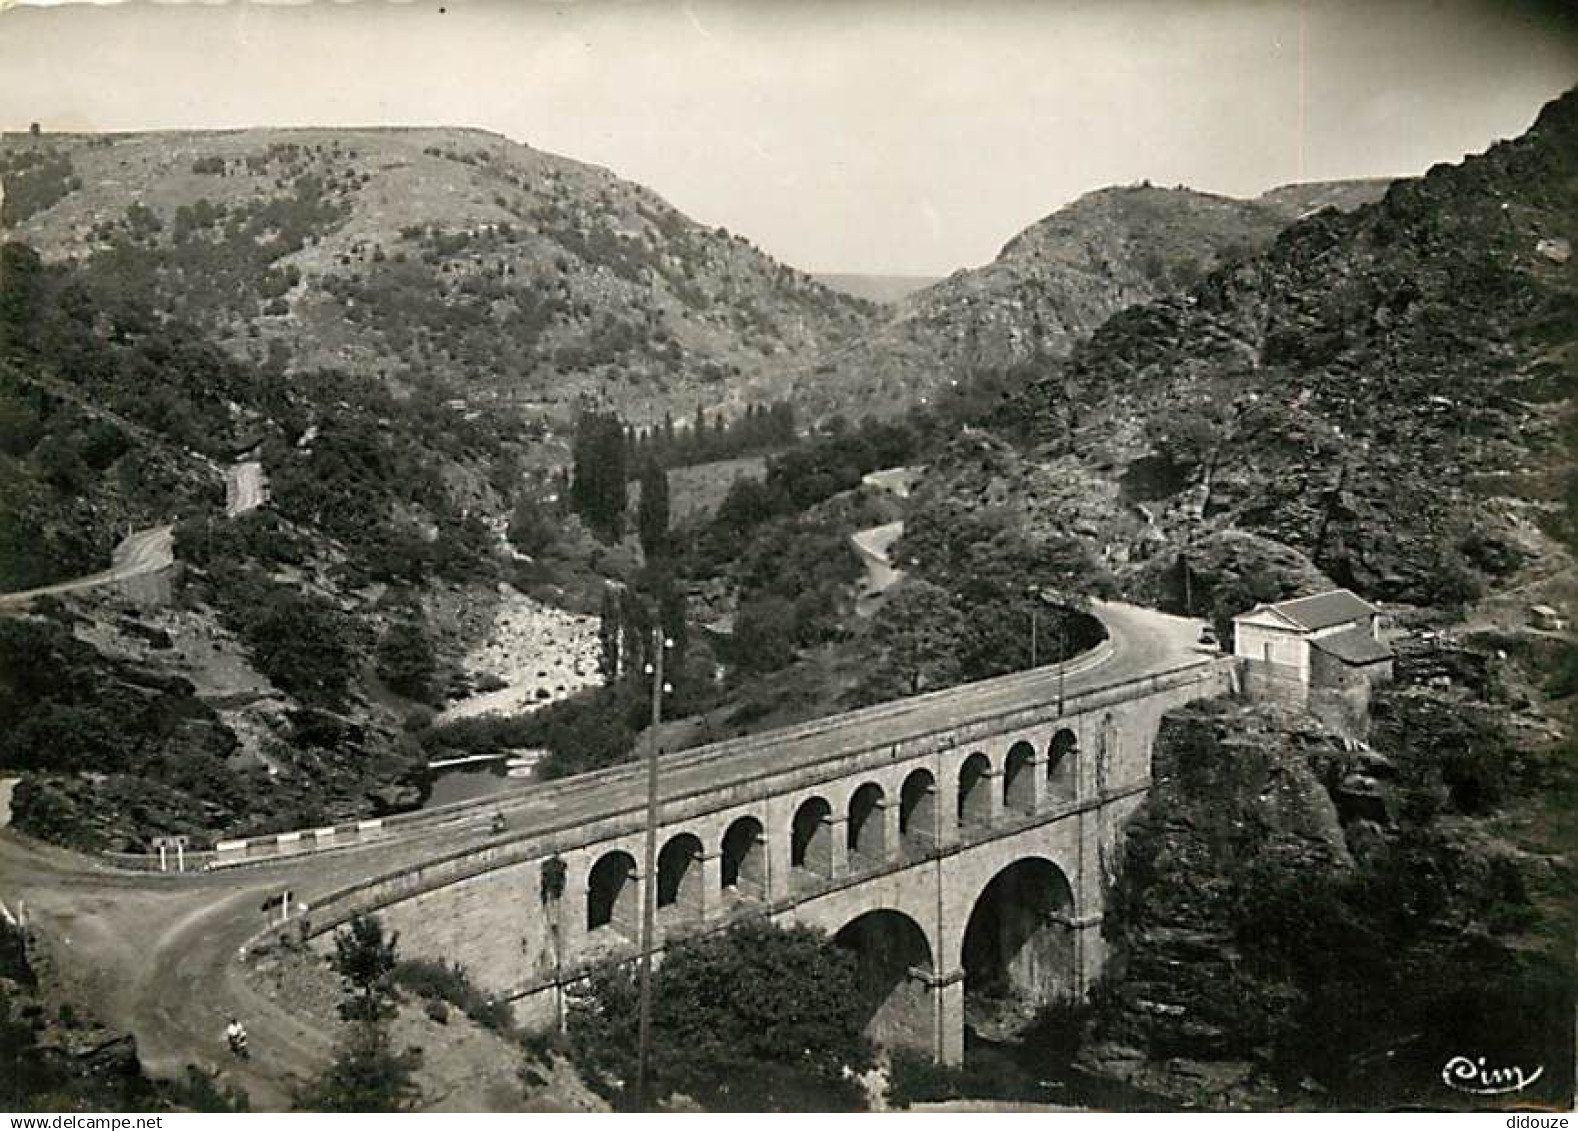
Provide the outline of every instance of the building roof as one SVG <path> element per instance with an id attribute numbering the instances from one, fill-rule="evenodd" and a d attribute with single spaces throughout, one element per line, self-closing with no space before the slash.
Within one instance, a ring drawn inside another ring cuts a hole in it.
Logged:
<path id="1" fill-rule="evenodd" d="M 1268 609 L 1308 631 L 1314 631 L 1362 618 L 1367 619 L 1380 610 L 1349 590 L 1344 588 L 1268 605 L 1257 606 L 1252 612 Z"/>
<path id="2" fill-rule="evenodd" d="M 1375 639 L 1364 626 L 1356 626 L 1350 629 L 1322 638 L 1310 641 L 1311 646 L 1345 663 L 1352 665 L 1364 665 L 1391 659 L 1393 654 L 1389 646 Z"/>

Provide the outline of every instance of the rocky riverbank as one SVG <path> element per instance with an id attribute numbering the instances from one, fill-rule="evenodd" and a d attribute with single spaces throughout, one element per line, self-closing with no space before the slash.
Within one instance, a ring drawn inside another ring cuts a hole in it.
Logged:
<path id="1" fill-rule="evenodd" d="M 569 612 L 537 601 L 506 585 L 501 585 L 492 624 L 484 639 L 464 656 L 461 667 L 478 692 L 449 705 L 436 721 L 443 722 L 485 715 L 518 715 L 601 683 L 598 661 L 598 618 Z"/>

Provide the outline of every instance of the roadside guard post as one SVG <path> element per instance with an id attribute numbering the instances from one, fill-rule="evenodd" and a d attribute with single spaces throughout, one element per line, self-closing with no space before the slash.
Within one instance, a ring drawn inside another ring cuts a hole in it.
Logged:
<path id="1" fill-rule="evenodd" d="M 177 872 L 185 872 L 184 851 L 188 843 L 188 837 L 184 835 L 154 837 L 153 843 L 159 854 L 159 866 L 161 872 L 168 871 L 168 851 L 174 849 Z"/>

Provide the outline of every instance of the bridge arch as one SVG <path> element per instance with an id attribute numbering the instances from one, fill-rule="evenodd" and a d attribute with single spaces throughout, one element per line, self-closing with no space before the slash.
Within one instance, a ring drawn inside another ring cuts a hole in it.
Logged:
<path id="1" fill-rule="evenodd" d="M 900 803 L 900 843 L 908 855 L 923 855 L 937 845 L 936 779 L 926 768 L 917 768 L 905 778 L 901 788 Z"/>
<path id="2" fill-rule="evenodd" d="M 834 935 L 834 942 L 855 952 L 865 1034 L 883 1047 L 912 1049 L 931 1054 L 934 1043 L 934 1008 L 931 987 L 935 965 L 932 945 L 924 929 L 910 915 L 887 907 L 862 912 Z"/>
<path id="3" fill-rule="evenodd" d="M 1037 768 L 1035 764 L 1036 750 L 1030 742 L 1018 741 L 1009 748 L 1004 769 L 1003 801 L 1005 810 L 1032 816 L 1036 811 L 1036 785 L 1034 778 Z"/>
<path id="4" fill-rule="evenodd" d="M 740 896 L 765 899 L 767 892 L 767 858 L 766 839 L 761 821 L 752 816 L 742 816 L 733 821 L 726 830 L 721 845 L 721 887 Z"/>
<path id="5" fill-rule="evenodd" d="M 965 975 L 965 1016 L 977 1030 L 999 1032 L 1030 1019 L 1038 1008 L 1073 998 L 1078 994 L 1078 957 L 1074 927 L 1075 899 L 1068 878 L 1060 867 L 1042 856 L 1023 857 L 999 870 L 977 896 L 962 935 L 960 965 Z"/>
<path id="6" fill-rule="evenodd" d="M 594 864 L 589 873 L 587 901 L 587 928 L 589 932 L 608 927 L 628 935 L 636 929 L 639 912 L 639 888 L 635 858 L 629 853 L 619 849 L 604 854 Z"/>
<path id="7" fill-rule="evenodd" d="M 833 857 L 832 832 L 832 806 L 825 797 L 813 796 L 801 802 L 794 815 L 791 828 L 791 867 L 824 878 L 831 877 Z"/>
<path id="8" fill-rule="evenodd" d="M 1068 728 L 1061 728 L 1053 736 L 1048 747 L 1046 763 L 1047 789 L 1048 799 L 1055 803 L 1071 802 L 1077 800 L 1077 782 L 1076 773 L 1079 754 L 1079 741 L 1075 732 Z"/>
<path id="9" fill-rule="evenodd" d="M 887 847 L 886 842 L 885 795 L 881 785 L 875 782 L 865 782 L 851 795 L 847 818 L 847 838 L 848 858 L 853 866 L 857 861 L 867 866 L 876 866 L 885 860 Z"/>
<path id="10" fill-rule="evenodd" d="M 987 755 L 981 752 L 976 752 L 969 755 L 960 766 L 958 781 L 957 802 L 957 819 L 960 827 L 989 825 L 991 820 L 992 764 Z"/>
<path id="11" fill-rule="evenodd" d="M 702 858 L 704 851 L 700 839 L 692 833 L 681 833 L 672 837 L 665 843 L 658 857 L 657 907 L 660 912 L 669 907 L 675 908 L 677 914 L 687 917 L 699 917 L 703 908 Z"/>

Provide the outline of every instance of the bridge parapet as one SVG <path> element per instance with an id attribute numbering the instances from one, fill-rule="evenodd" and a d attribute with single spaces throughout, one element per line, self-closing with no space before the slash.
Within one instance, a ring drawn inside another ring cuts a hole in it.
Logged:
<path id="1" fill-rule="evenodd" d="M 1226 684 L 1231 658 L 1194 663 L 1066 697 L 1061 713 L 1055 705 L 1042 705 L 853 751 L 833 751 L 815 762 L 772 770 L 735 781 L 663 795 L 663 831 L 773 798 L 781 798 L 841 782 L 856 790 L 863 776 L 979 745 L 1008 734 L 1092 715 L 1106 708 L 1182 688 Z M 639 836 L 645 828 L 643 804 L 632 804 L 605 816 L 548 823 L 526 833 L 510 833 L 478 847 L 455 850 L 415 866 L 350 885 L 317 902 L 311 924 L 311 935 L 332 929 L 356 915 L 488 872 Z M 623 765 L 569 779 L 576 787 L 625 781 L 639 774 L 639 767 Z M 1088 797 L 1097 786 L 1094 773 L 1084 776 L 1075 798 Z M 672 770 L 676 759 L 694 763 L 694 750 L 660 760 L 662 770 Z M 938 845 L 949 839 L 934 833 Z"/>
<path id="2" fill-rule="evenodd" d="M 655 883 L 658 950 L 754 916 L 815 925 L 879 964 L 898 953 L 904 968 L 873 973 L 895 980 L 872 1028 L 874 1037 L 928 1049 L 947 1062 L 961 1056 L 966 984 L 983 961 L 1006 962 L 1022 943 L 1030 947 L 1007 973 L 1039 1003 L 1086 992 L 1104 959 L 1099 928 L 1122 828 L 1148 790 L 1150 745 L 1162 714 L 1181 703 L 1234 689 L 1233 662 L 1202 661 L 1069 695 L 1061 703 L 1000 696 L 1001 710 L 980 710 L 983 698 L 950 697 L 962 709 L 908 719 L 886 707 L 877 720 L 904 719 L 890 739 L 876 727 L 838 735 L 839 727 L 800 728 L 790 764 L 703 749 L 662 759 L 666 778 Z M 566 989 L 597 966 L 635 957 L 646 878 L 637 873 L 645 831 L 639 766 L 626 766 L 573 781 L 547 793 L 561 805 L 548 820 L 319 897 L 292 934 L 325 946 L 329 932 L 359 913 L 382 913 L 409 954 L 463 962 L 478 984 L 512 1001 L 528 1025 L 561 1020 Z M 986 945 L 980 932 L 1018 931 L 1013 940 Z M 556 888 L 547 883 L 550 860 L 561 866 Z"/>

